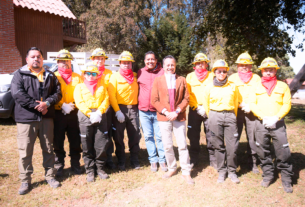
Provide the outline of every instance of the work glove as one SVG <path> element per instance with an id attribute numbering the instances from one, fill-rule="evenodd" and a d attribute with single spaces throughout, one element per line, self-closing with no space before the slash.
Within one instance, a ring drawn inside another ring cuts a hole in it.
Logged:
<path id="1" fill-rule="evenodd" d="M 72 112 L 75 108 L 75 104 L 74 104 L 70 102 L 69 104 L 72 108 Z"/>
<path id="2" fill-rule="evenodd" d="M 96 123 L 100 123 L 102 119 L 102 115 L 100 111 L 97 110 L 96 112 L 87 113 L 90 115 L 90 120 L 92 124 Z"/>
<path id="3" fill-rule="evenodd" d="M 248 112 L 249 114 L 251 110 L 250 109 L 249 104 L 244 103 L 243 107 L 242 108 L 243 111 L 248 114 Z"/>
<path id="4" fill-rule="evenodd" d="M 279 117 L 275 116 L 270 116 L 272 117 L 264 117 L 263 120 L 263 125 L 267 128 L 273 129 L 276 128 L 276 124 L 279 120 Z"/>
<path id="5" fill-rule="evenodd" d="M 243 102 L 239 105 L 239 108 L 243 108 L 246 104 Z"/>
<path id="6" fill-rule="evenodd" d="M 203 117 L 206 116 L 206 112 L 203 106 L 198 106 L 196 109 L 197 113 L 201 116 Z"/>
<path id="7" fill-rule="evenodd" d="M 120 110 L 116 112 L 116 116 L 119 122 L 122 123 L 125 121 L 125 118 L 124 114 L 120 111 L 122 110 Z"/>
<path id="8" fill-rule="evenodd" d="M 73 107 L 69 104 L 63 103 L 62 108 L 62 113 L 65 115 L 70 113 L 75 107 L 76 106 Z"/>

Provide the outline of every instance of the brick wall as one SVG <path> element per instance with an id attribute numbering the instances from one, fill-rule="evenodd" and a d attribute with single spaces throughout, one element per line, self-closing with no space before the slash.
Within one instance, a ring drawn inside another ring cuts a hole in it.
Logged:
<path id="1" fill-rule="evenodd" d="M 20 53 L 17 48 L 16 46 L 15 39 L 15 32 L 14 13 L 14 9 L 13 0 L 1 0 L 0 7 L 0 74 L 13 72 L 14 71 L 18 69 L 22 66 L 22 59 Z"/>

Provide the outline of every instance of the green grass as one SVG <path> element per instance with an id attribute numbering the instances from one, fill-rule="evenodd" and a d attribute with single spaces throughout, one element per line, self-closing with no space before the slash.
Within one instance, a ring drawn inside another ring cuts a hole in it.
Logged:
<path id="1" fill-rule="evenodd" d="M 286 118 L 287 132 L 291 150 L 295 176 L 293 177 L 294 191 L 291 195 L 284 192 L 279 178 L 266 190 L 259 185 L 263 177 L 254 174 L 247 169 L 246 140 L 243 133 L 237 154 L 239 163 L 238 174 L 242 183 L 238 185 L 234 184 L 228 179 L 222 184 L 216 184 L 217 172 L 212 168 L 208 166 L 205 138 L 202 131 L 200 162 L 199 166 L 193 169 L 192 176 L 195 182 L 194 186 L 187 185 L 181 177 L 181 172 L 167 180 L 162 179 L 163 173 L 160 169 L 157 173 L 151 173 L 145 143 L 143 137 L 141 141 L 140 161 L 143 168 L 137 171 L 128 167 L 126 172 L 110 171 L 110 180 L 101 180 L 97 177 L 95 183 L 87 183 L 85 174 L 78 176 L 72 175 L 69 170 L 70 166 L 66 165 L 63 178 L 58 180 L 63 184 L 59 189 L 52 189 L 44 181 L 44 170 L 42 166 L 42 157 L 38 139 L 35 145 L 33 161 L 34 168 L 33 181 L 33 189 L 27 195 L 21 196 L 17 194 L 20 184 L 18 166 L 18 153 L 16 139 L 16 126 L 12 120 L 0 120 L 0 206 L 305 206 L 305 200 L 305 124 L 305 105 L 295 104 Z M 67 157 L 65 162 L 69 164 L 71 158 Z M 66 151 L 69 143 L 65 142 Z M 126 149 L 127 157 L 129 156 L 128 149 Z"/>

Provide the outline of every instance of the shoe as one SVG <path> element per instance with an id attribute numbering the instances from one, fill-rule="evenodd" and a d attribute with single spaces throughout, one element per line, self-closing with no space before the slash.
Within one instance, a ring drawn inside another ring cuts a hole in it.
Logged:
<path id="1" fill-rule="evenodd" d="M 223 183 L 224 182 L 226 178 L 226 174 L 219 174 L 217 181 L 217 183 Z"/>
<path id="2" fill-rule="evenodd" d="M 131 162 L 131 167 L 135 169 L 136 170 L 142 169 L 141 168 L 141 167 L 139 163 L 140 162 Z"/>
<path id="3" fill-rule="evenodd" d="M 21 185 L 18 191 L 19 195 L 23 195 L 28 193 L 29 192 L 31 187 L 31 183 L 21 183 Z"/>
<path id="4" fill-rule="evenodd" d="M 196 167 L 198 165 L 198 161 L 196 161 L 190 160 L 190 164 L 192 168 Z"/>
<path id="5" fill-rule="evenodd" d="M 231 173 L 228 175 L 228 179 L 229 177 L 233 183 L 234 181 L 234 183 L 239 184 L 240 182 L 240 181 L 235 173 Z"/>
<path id="6" fill-rule="evenodd" d="M 119 163 L 118 165 L 118 169 L 121 171 L 125 171 L 126 170 L 125 165 L 125 163 Z"/>
<path id="7" fill-rule="evenodd" d="M 265 188 L 269 187 L 272 181 L 273 180 L 262 180 L 261 185 L 261 186 Z"/>
<path id="8" fill-rule="evenodd" d="M 157 163 L 151 163 L 151 171 L 153 172 L 157 172 L 158 168 L 157 167 Z"/>
<path id="9" fill-rule="evenodd" d="M 193 185 L 195 184 L 194 180 L 192 179 L 190 175 L 182 175 L 182 177 L 188 184 Z"/>
<path id="10" fill-rule="evenodd" d="M 87 172 L 87 177 L 86 178 L 87 182 L 94 182 L 95 176 L 94 172 L 89 172 L 88 174 Z"/>
<path id="11" fill-rule="evenodd" d="M 55 176 L 58 177 L 62 177 L 63 175 L 63 167 L 59 167 L 61 168 L 58 168 Z"/>
<path id="12" fill-rule="evenodd" d="M 105 168 L 106 167 L 111 170 L 115 170 L 116 169 L 116 165 L 112 162 L 106 162 Z"/>
<path id="13" fill-rule="evenodd" d="M 79 175 L 83 174 L 82 173 L 82 171 L 80 167 L 81 166 L 71 166 L 71 171 L 75 172 L 74 173 L 74 174 Z"/>
<path id="14" fill-rule="evenodd" d="M 56 180 L 53 178 L 49 180 L 46 180 L 46 182 L 51 186 L 49 187 L 56 188 L 60 186 L 60 183 Z"/>
<path id="15" fill-rule="evenodd" d="M 103 179 L 108 179 L 109 177 L 109 176 L 105 171 L 101 170 L 99 171 L 97 172 L 99 173 L 97 173 L 100 178 Z"/>
<path id="16" fill-rule="evenodd" d="M 167 167 L 166 163 L 159 163 L 160 166 L 162 171 L 167 172 L 168 171 L 168 167 Z"/>
<path id="17" fill-rule="evenodd" d="M 284 189 L 285 192 L 288 193 L 292 193 L 293 192 L 293 188 L 291 184 L 292 183 L 287 182 L 283 182 L 282 180 L 282 185 Z"/>
<path id="18" fill-rule="evenodd" d="M 217 162 L 215 161 L 210 161 L 210 166 L 217 170 Z"/>
<path id="19" fill-rule="evenodd" d="M 177 173 L 176 169 L 175 171 L 169 171 L 162 176 L 164 179 L 168 179 Z"/>
<path id="20" fill-rule="evenodd" d="M 253 165 L 252 172 L 255 174 L 259 174 L 260 172 L 256 165 Z"/>

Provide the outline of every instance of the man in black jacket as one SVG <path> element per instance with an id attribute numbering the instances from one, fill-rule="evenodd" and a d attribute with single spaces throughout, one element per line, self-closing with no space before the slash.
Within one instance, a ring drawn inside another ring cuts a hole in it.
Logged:
<path id="1" fill-rule="evenodd" d="M 15 120 L 17 124 L 17 139 L 19 155 L 20 157 L 18 166 L 20 173 L 19 177 L 22 183 L 18 193 L 21 195 L 25 194 L 30 191 L 31 181 L 31 175 L 33 172 L 32 160 L 34 145 L 37 136 L 39 137 L 43 155 L 43 166 L 45 169 L 45 178 L 47 182 L 51 187 L 56 188 L 61 184 L 54 179 L 56 171 L 54 167 L 55 157 L 53 150 L 53 120 L 55 113 L 54 105 L 59 102 L 62 97 L 60 85 L 56 77 L 52 72 L 44 70 L 43 63 L 42 51 L 35 47 L 33 47 L 28 50 L 26 59 L 27 64 L 15 72 L 11 85 L 11 92 L 15 102 Z"/>

